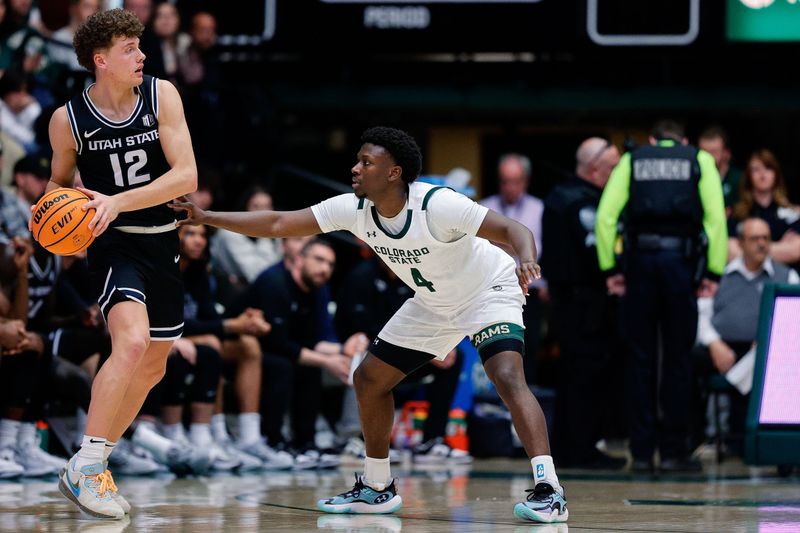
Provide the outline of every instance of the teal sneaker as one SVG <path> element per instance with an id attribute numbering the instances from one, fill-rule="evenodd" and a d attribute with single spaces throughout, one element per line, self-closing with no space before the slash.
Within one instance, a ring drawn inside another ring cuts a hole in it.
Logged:
<path id="1" fill-rule="evenodd" d="M 537 484 L 534 489 L 525 490 L 528 494 L 526 502 L 517 503 L 514 508 L 514 515 L 519 519 L 543 523 L 555 523 L 567 521 L 569 515 L 566 500 L 563 494 L 557 491 L 548 483 L 541 482 Z"/>
<path id="2" fill-rule="evenodd" d="M 394 513 L 402 507 L 402 499 L 397 493 L 394 481 L 382 491 L 378 491 L 364 484 L 360 476 L 355 474 L 356 481 L 354 486 L 351 490 L 331 498 L 319 500 L 317 503 L 318 509 L 325 512 L 334 513 L 379 514 Z"/>

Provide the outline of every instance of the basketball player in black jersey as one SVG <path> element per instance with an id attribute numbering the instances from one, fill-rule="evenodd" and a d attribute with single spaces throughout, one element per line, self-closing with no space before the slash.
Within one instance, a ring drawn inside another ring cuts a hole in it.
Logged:
<path id="1" fill-rule="evenodd" d="M 97 210 L 89 227 L 97 237 L 87 253 L 99 303 L 112 339 L 112 354 L 95 377 L 83 446 L 68 463 L 58 485 L 63 494 L 83 511 L 97 517 L 122 518 L 131 507 L 117 492 L 107 465 L 108 455 L 137 414 L 149 390 L 164 376 L 166 359 L 174 340 L 181 336 L 183 324 L 183 291 L 178 264 L 179 243 L 173 215 L 166 202 L 196 190 L 197 171 L 190 137 L 179 94 L 172 84 L 143 74 L 145 56 L 138 47 L 143 26 L 132 13 L 118 9 L 95 13 L 77 29 L 73 42 L 80 64 L 96 74 L 96 83 L 55 111 L 48 128 L 53 149 L 52 176 L 48 189 L 73 186 L 76 166 L 91 200 L 83 207 Z"/>

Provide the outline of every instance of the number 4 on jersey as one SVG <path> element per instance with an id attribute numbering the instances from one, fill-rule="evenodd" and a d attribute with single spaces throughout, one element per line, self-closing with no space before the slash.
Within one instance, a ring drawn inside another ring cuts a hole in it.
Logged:
<path id="1" fill-rule="evenodd" d="M 436 292 L 433 287 L 433 283 L 425 279 L 421 274 L 418 269 L 414 268 L 410 268 L 412 277 L 416 285 L 420 287 L 425 287 L 431 292 Z"/>

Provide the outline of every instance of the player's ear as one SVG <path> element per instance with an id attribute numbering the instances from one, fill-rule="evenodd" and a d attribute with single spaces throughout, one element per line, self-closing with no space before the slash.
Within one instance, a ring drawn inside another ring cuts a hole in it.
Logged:
<path id="1" fill-rule="evenodd" d="M 402 178 L 402 167 L 396 165 L 392 167 L 391 167 L 389 175 L 389 181 L 394 181 L 401 180 Z"/>
<path id="2" fill-rule="evenodd" d="M 107 65 L 105 56 L 101 53 L 100 52 L 96 52 L 93 56 L 93 61 L 96 68 L 100 68 L 104 69 Z"/>

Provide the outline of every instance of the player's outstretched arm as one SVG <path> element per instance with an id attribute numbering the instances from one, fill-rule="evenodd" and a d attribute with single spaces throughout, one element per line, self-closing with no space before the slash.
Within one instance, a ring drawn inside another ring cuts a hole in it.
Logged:
<path id="1" fill-rule="evenodd" d="M 526 226 L 489 209 L 478 231 L 476 236 L 495 242 L 503 243 L 511 246 L 519 261 L 519 265 L 516 270 L 520 285 L 526 294 L 528 285 L 534 280 L 541 278 L 541 269 L 537 262 L 537 253 L 533 234 Z"/>
<path id="2" fill-rule="evenodd" d="M 311 209 L 307 208 L 295 211 L 255 211 L 233 212 L 218 212 L 202 210 L 190 202 L 186 201 L 177 201 L 169 204 L 173 209 L 187 212 L 187 218 L 178 222 L 178 226 L 189 224 L 194 225 L 204 224 L 225 229 L 253 237 L 267 237 L 272 238 L 316 235 L 322 231 Z"/>

